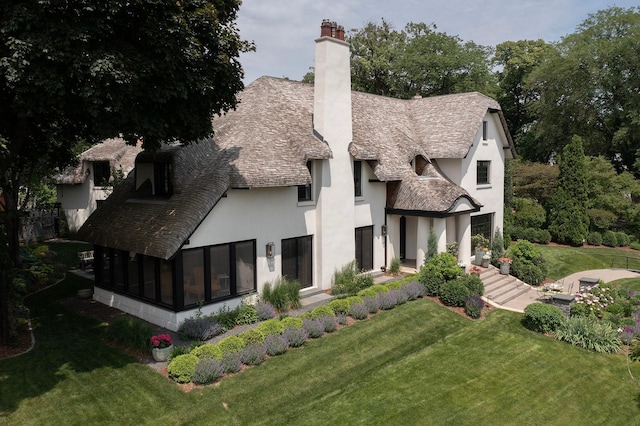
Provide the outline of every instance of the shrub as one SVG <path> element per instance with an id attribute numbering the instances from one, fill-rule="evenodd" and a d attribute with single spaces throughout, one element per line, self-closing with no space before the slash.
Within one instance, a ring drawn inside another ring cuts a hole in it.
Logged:
<path id="1" fill-rule="evenodd" d="M 219 309 L 217 314 L 212 317 L 222 326 L 224 331 L 232 329 L 236 324 L 236 317 L 238 313 L 238 308 L 231 310 L 228 306 L 224 305 Z"/>
<path id="2" fill-rule="evenodd" d="M 308 338 L 308 334 L 305 328 L 286 328 L 283 337 L 286 338 L 288 343 L 290 347 L 299 347 L 303 345 Z"/>
<path id="3" fill-rule="evenodd" d="M 573 317 L 564 322 L 556 331 L 556 337 L 558 340 L 565 341 L 573 345 L 582 347 L 589 350 L 601 353 L 610 353 L 619 351 L 621 348 L 621 343 L 617 331 L 607 323 L 601 322 L 590 316 L 584 317 Z"/>
<path id="4" fill-rule="evenodd" d="M 640 250 L 640 242 L 632 242 L 630 245 L 631 248 L 635 250 Z"/>
<path id="5" fill-rule="evenodd" d="M 218 345 L 208 343 L 199 346 L 193 349 L 190 353 L 200 358 L 212 358 L 221 359 L 223 355 L 222 351 Z"/>
<path id="6" fill-rule="evenodd" d="M 415 281 L 411 281 L 413 282 L 407 283 L 403 286 L 403 289 L 407 295 L 408 300 L 412 300 L 420 298 L 425 295 L 425 286 Z"/>
<path id="7" fill-rule="evenodd" d="M 630 242 L 630 238 L 629 237 L 626 233 L 622 232 L 616 232 L 616 236 L 617 244 L 618 247 L 623 247 L 628 246 Z"/>
<path id="8" fill-rule="evenodd" d="M 217 380 L 225 373 L 225 368 L 219 359 L 204 358 L 199 360 L 195 367 L 191 380 L 194 384 L 204 385 L 215 382 Z"/>
<path id="9" fill-rule="evenodd" d="M 266 355 L 266 351 L 264 345 L 256 343 L 251 343 L 244 348 L 241 353 L 241 359 L 243 364 L 248 365 L 257 365 L 261 364 L 264 360 Z"/>
<path id="10" fill-rule="evenodd" d="M 366 288 L 368 289 L 361 290 L 357 295 L 364 298 L 365 297 L 371 297 L 375 298 L 376 297 L 378 293 L 372 288 Z"/>
<path id="11" fill-rule="evenodd" d="M 586 240 L 589 245 L 594 245 L 598 246 L 602 244 L 602 234 L 599 232 L 595 231 L 588 233 Z"/>
<path id="12" fill-rule="evenodd" d="M 236 318 L 236 325 L 241 325 L 252 324 L 258 322 L 259 320 L 256 309 L 254 306 L 244 303 L 243 303 L 238 307 L 238 312 Z"/>
<path id="13" fill-rule="evenodd" d="M 519 240 L 516 243 L 512 244 L 507 252 L 507 256 L 512 258 L 513 262 L 510 269 L 511 274 L 523 281 L 531 285 L 535 285 L 541 282 L 546 277 L 547 269 L 544 258 L 541 255 L 540 250 L 529 241 Z"/>
<path id="14" fill-rule="evenodd" d="M 284 331 L 285 327 L 283 323 L 276 319 L 269 319 L 259 324 L 256 328 L 263 336 L 276 335 L 281 335 Z"/>
<path id="15" fill-rule="evenodd" d="M 288 345 L 287 339 L 281 335 L 268 335 L 265 339 L 264 346 L 266 353 L 270 356 L 275 356 L 280 355 L 286 352 Z"/>
<path id="16" fill-rule="evenodd" d="M 465 301 L 465 312 L 470 318 L 476 319 L 480 317 L 482 310 L 484 306 L 484 302 L 480 296 L 475 295 L 468 297 Z"/>
<path id="17" fill-rule="evenodd" d="M 395 293 L 394 295 L 395 289 L 394 292 L 384 293 L 380 293 L 377 297 L 379 308 L 383 310 L 389 310 L 395 308 L 397 304 L 397 299 Z"/>
<path id="18" fill-rule="evenodd" d="M 347 325 L 348 323 L 348 319 L 347 315 L 341 314 L 337 314 L 335 317 L 338 324 L 341 325 Z"/>
<path id="19" fill-rule="evenodd" d="M 263 301 L 258 301 L 255 306 L 256 313 L 259 321 L 262 321 L 274 318 L 275 316 L 275 308 L 269 302 Z"/>
<path id="20" fill-rule="evenodd" d="M 206 341 L 220 334 L 224 331 L 222 326 L 212 317 L 204 316 L 206 317 L 193 317 L 185 319 L 180 325 L 178 329 L 179 336 L 185 340 Z"/>
<path id="21" fill-rule="evenodd" d="M 484 235 L 480 234 L 476 234 L 471 237 L 472 250 L 474 250 L 481 247 L 486 249 L 489 245 L 489 239 L 484 236 Z"/>
<path id="22" fill-rule="evenodd" d="M 349 302 L 349 306 L 356 303 L 362 303 L 363 301 L 362 297 L 357 295 L 355 296 L 350 296 L 345 299 Z"/>
<path id="23" fill-rule="evenodd" d="M 496 267 L 499 263 L 499 259 L 503 257 L 505 252 L 504 245 L 504 240 L 503 235 L 499 228 L 495 228 L 494 237 L 492 242 L 490 246 L 491 256 L 491 263 Z"/>
<path id="24" fill-rule="evenodd" d="M 382 293 L 386 293 L 390 290 L 389 289 L 387 286 L 380 284 L 375 284 L 370 287 L 370 291 L 371 289 L 376 295 Z"/>
<path id="25" fill-rule="evenodd" d="M 597 317 L 601 317 L 605 309 L 611 304 L 615 302 L 616 293 L 609 286 L 598 284 L 588 287 L 575 295 L 575 302 L 572 308 L 572 315 L 575 311 L 577 316 L 584 316 L 580 314 L 583 310 L 585 315 L 594 315 Z M 577 306 L 583 306 L 583 308 L 577 308 Z"/>
<path id="26" fill-rule="evenodd" d="M 318 338 L 322 336 L 324 332 L 324 324 L 320 318 L 303 318 L 304 324 L 303 326 L 307 333 L 309 338 Z"/>
<path id="27" fill-rule="evenodd" d="M 451 306 L 460 307 L 464 306 L 466 299 L 470 296 L 469 291 L 462 280 L 458 279 L 448 281 L 443 284 L 440 289 L 440 293 L 439 297 L 443 304 L 447 306 Z"/>
<path id="28" fill-rule="evenodd" d="M 285 312 L 289 309 L 296 309 L 300 307 L 300 297 L 299 293 L 300 289 L 300 284 L 296 281 L 290 281 L 285 278 L 279 278 L 270 283 L 266 283 L 264 284 L 261 296 L 261 300 L 268 302 L 277 310 L 281 312 Z"/>
<path id="29" fill-rule="evenodd" d="M 175 346 L 175 344 L 168 358 L 169 363 L 173 358 L 174 358 L 180 355 L 187 354 L 191 352 L 191 351 L 196 348 L 191 348 L 187 346 Z"/>
<path id="30" fill-rule="evenodd" d="M 345 314 L 349 312 L 350 302 L 346 299 L 336 299 L 329 302 L 328 306 L 332 309 L 335 314 L 340 313 Z"/>
<path id="31" fill-rule="evenodd" d="M 536 200 L 525 198 L 514 198 L 515 212 L 513 216 L 514 225 L 526 228 L 539 228 L 544 225 L 546 218 L 546 211 Z"/>
<path id="32" fill-rule="evenodd" d="M 457 259 L 448 253 L 444 252 L 437 255 L 431 259 L 426 264 L 421 267 L 418 280 L 425 286 L 427 295 L 436 296 L 439 294 L 440 286 L 446 281 L 454 279 L 463 272 L 461 267 L 458 264 Z"/>
<path id="33" fill-rule="evenodd" d="M 303 321 L 301 318 L 295 317 L 286 317 L 280 320 L 280 321 L 283 326 L 285 330 L 293 328 L 294 329 L 299 329 L 303 328 Z"/>
<path id="34" fill-rule="evenodd" d="M 382 284 L 387 287 L 389 290 L 393 290 L 394 289 L 398 290 L 402 288 L 402 282 L 400 281 L 393 281 Z"/>
<path id="35" fill-rule="evenodd" d="M 186 354 L 175 357 L 168 365 L 167 368 L 168 375 L 174 380 L 179 383 L 187 383 L 191 382 L 192 377 L 199 359 L 197 356 L 190 354 Z"/>
<path id="36" fill-rule="evenodd" d="M 533 228 L 525 228 L 524 233 L 524 238 L 522 239 L 526 240 L 530 242 L 536 242 L 538 234 L 537 229 Z"/>
<path id="37" fill-rule="evenodd" d="M 446 252 L 457 258 L 459 250 L 459 246 L 458 242 L 454 242 L 456 241 L 449 243 L 446 246 Z"/>
<path id="38" fill-rule="evenodd" d="M 331 307 L 328 305 L 321 305 L 308 312 L 307 312 L 300 317 L 307 318 L 321 318 L 325 316 L 334 316 L 335 314 Z"/>
<path id="39" fill-rule="evenodd" d="M 221 360 L 221 364 L 223 365 L 225 373 L 233 373 L 238 372 L 241 368 L 242 364 L 241 357 L 241 351 L 233 352 L 224 354 Z"/>
<path id="40" fill-rule="evenodd" d="M 545 229 L 539 229 L 538 232 L 536 241 L 541 244 L 548 245 L 551 241 L 551 235 L 549 231 Z"/>
<path id="41" fill-rule="evenodd" d="M 373 297 L 365 296 L 367 297 L 363 297 L 363 302 L 366 307 L 368 311 L 368 312 L 373 314 L 377 312 L 380 308 L 379 300 L 378 300 L 377 296 Z"/>
<path id="42" fill-rule="evenodd" d="M 511 228 L 510 235 L 511 239 L 515 241 L 519 240 L 524 239 L 524 228 L 520 226 L 514 226 Z"/>
<path id="43" fill-rule="evenodd" d="M 324 327 L 324 331 L 328 333 L 330 333 L 336 331 L 338 325 L 335 316 L 326 316 L 319 319 L 322 321 Z"/>
<path id="44" fill-rule="evenodd" d="M 256 328 L 250 329 L 242 333 L 237 337 L 241 338 L 244 342 L 246 346 L 252 344 L 261 344 L 264 342 L 265 336 L 261 331 Z"/>
<path id="45" fill-rule="evenodd" d="M 216 343 L 219 347 L 223 354 L 223 358 L 227 354 L 240 351 L 244 348 L 245 344 L 244 340 L 237 336 L 229 336 Z"/>
<path id="46" fill-rule="evenodd" d="M 369 310 L 365 303 L 360 303 L 362 304 L 355 304 L 351 305 L 349 315 L 355 319 L 358 320 L 362 320 L 367 318 L 369 313 Z M 377 307 L 376 310 L 377 312 Z"/>
<path id="47" fill-rule="evenodd" d="M 340 269 L 335 271 L 332 281 L 332 294 L 343 294 L 352 295 L 356 294 L 361 290 L 373 285 L 373 280 L 370 274 L 360 274 L 355 260 L 353 260 Z"/>
<path id="48" fill-rule="evenodd" d="M 401 263 L 401 259 L 396 257 L 394 257 L 391 261 L 391 263 L 388 272 L 392 275 L 398 275 L 400 272 Z"/>
<path id="49" fill-rule="evenodd" d="M 109 326 L 106 333 L 108 339 L 115 343 L 130 348 L 145 351 L 151 350 L 150 338 L 152 334 L 152 328 L 148 323 L 133 317 L 127 315 L 123 315 L 115 318 Z"/>
<path id="50" fill-rule="evenodd" d="M 469 291 L 469 296 L 482 296 L 484 293 L 484 285 L 480 277 L 476 274 L 464 274 L 456 279 L 462 282 Z"/>
<path id="51" fill-rule="evenodd" d="M 401 289 L 392 289 L 394 290 L 390 290 L 389 294 L 394 296 L 396 300 L 396 305 L 401 305 L 407 302 L 408 300 L 408 296 L 406 292 Z"/>
<path id="52" fill-rule="evenodd" d="M 524 311 L 524 325 L 530 330 L 543 333 L 553 333 L 567 320 L 560 308 L 552 305 L 541 303 L 534 303 L 527 306 Z"/>
<path id="53" fill-rule="evenodd" d="M 616 233 L 610 230 L 607 230 L 603 235 L 602 244 L 609 247 L 616 247 L 618 242 L 617 239 Z"/>

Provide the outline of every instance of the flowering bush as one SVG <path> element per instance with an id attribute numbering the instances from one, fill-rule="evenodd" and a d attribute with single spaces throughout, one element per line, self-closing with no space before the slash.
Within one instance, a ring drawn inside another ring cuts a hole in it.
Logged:
<path id="1" fill-rule="evenodd" d="M 499 258 L 499 264 L 506 263 L 510 264 L 512 263 L 512 259 L 507 257 L 503 257 Z"/>
<path id="2" fill-rule="evenodd" d="M 168 334 L 161 334 L 153 336 L 150 339 L 153 347 L 156 348 L 166 348 L 172 345 L 172 340 L 170 335 Z"/>
<path id="3" fill-rule="evenodd" d="M 576 310 L 587 315 L 593 314 L 599 318 L 601 318 L 608 305 L 615 302 L 614 296 L 611 293 L 611 289 L 607 287 L 600 287 L 598 283 L 593 286 L 587 287 L 582 291 L 576 294 L 575 299 L 575 305 L 579 306 Z"/>
<path id="4" fill-rule="evenodd" d="M 470 274 L 474 274 L 479 275 L 482 273 L 482 269 L 480 267 L 476 266 L 472 266 L 469 271 Z"/>

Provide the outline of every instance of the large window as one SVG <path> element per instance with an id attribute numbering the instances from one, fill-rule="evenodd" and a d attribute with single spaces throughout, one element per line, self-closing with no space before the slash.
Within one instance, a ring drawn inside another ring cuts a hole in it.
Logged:
<path id="1" fill-rule="evenodd" d="M 305 185 L 298 185 L 298 201 L 312 201 L 312 184 L 310 183 Z M 312 161 L 307 161 L 306 166 L 313 181 L 312 165 Z"/>
<path id="2" fill-rule="evenodd" d="M 490 184 L 490 167 L 491 161 L 477 161 L 477 184 Z"/>
<path id="3" fill-rule="evenodd" d="M 355 257 L 359 271 L 360 270 L 368 271 L 373 269 L 373 226 L 368 226 L 355 229 L 355 246 L 356 250 Z"/>
<path id="4" fill-rule="evenodd" d="M 493 214 L 484 214 L 484 215 L 471 216 L 471 235 L 475 235 L 480 234 L 486 237 L 490 242 L 492 239 L 492 232 L 493 228 L 492 224 Z"/>
<path id="5" fill-rule="evenodd" d="M 303 237 L 284 239 L 282 241 L 282 276 L 290 280 L 298 280 L 302 288 L 312 287 L 312 236 L 303 236 Z"/>
<path id="6" fill-rule="evenodd" d="M 255 241 L 251 240 L 187 250 L 182 251 L 174 260 L 167 260 L 100 247 L 94 248 L 100 257 L 96 259 L 96 286 L 112 290 L 136 298 L 141 298 L 152 303 L 172 308 L 176 311 L 195 306 L 200 302 L 209 303 L 226 298 L 255 291 L 256 287 L 256 262 Z"/>
<path id="7" fill-rule="evenodd" d="M 358 197 L 362 196 L 362 161 L 354 161 L 354 192 L 356 197 Z"/>

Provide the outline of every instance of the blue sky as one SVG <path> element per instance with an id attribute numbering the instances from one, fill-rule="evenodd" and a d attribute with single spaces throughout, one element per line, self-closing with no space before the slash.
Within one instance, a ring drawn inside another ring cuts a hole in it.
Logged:
<path id="1" fill-rule="evenodd" d="M 573 33 L 578 25 L 592 13 L 613 5 L 625 8 L 638 6 L 638 0 L 394 0 L 243 0 L 238 16 L 237 25 L 243 39 L 255 41 L 257 51 L 244 54 L 240 57 L 245 73 L 245 85 L 263 75 L 300 80 L 314 63 L 314 40 L 318 37 L 322 20 L 326 18 L 344 26 L 346 30 L 363 28 L 367 22 L 381 23 L 382 17 L 396 29 L 401 29 L 409 22 L 434 23 L 439 31 L 458 36 L 465 41 L 473 41 L 478 44 L 494 46 L 502 42 L 526 39 L 541 39 L 551 42 L 560 40 L 562 36 Z"/>

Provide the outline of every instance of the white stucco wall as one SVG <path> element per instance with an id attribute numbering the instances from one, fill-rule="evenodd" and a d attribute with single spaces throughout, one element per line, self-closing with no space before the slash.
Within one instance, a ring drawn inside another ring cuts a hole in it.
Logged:
<path id="1" fill-rule="evenodd" d="M 366 161 L 362 161 L 362 197 L 355 197 L 354 224 L 354 228 L 373 225 L 373 235 L 374 233 L 373 248 L 374 255 L 373 262 L 373 269 L 378 271 L 381 267 L 386 266 L 384 249 L 385 238 L 382 234 L 382 227 L 385 223 L 386 184 L 382 182 L 369 182 L 370 179 L 375 180 L 376 178 Z"/>

